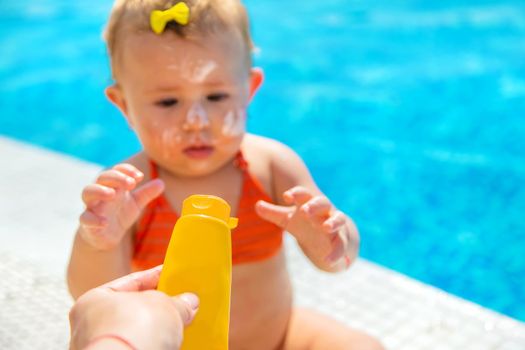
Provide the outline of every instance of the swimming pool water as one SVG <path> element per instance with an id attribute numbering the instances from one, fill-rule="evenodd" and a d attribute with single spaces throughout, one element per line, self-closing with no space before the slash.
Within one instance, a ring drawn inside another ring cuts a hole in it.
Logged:
<path id="1" fill-rule="evenodd" d="M 250 108 L 249 130 L 286 142 L 303 156 L 323 191 L 341 208 L 356 220 L 362 235 L 362 256 L 453 293 L 525 321 L 525 50 L 525 5 L 522 0 L 484 1 L 480 0 L 391 2 L 386 0 L 352 1 L 337 0 L 294 2 L 248 0 L 247 6 L 252 16 L 255 41 L 261 49 L 255 61 L 266 70 L 266 82 Z M 0 133 L 105 165 L 117 162 L 139 149 L 139 144 L 117 111 L 104 100 L 103 89 L 110 82 L 105 49 L 99 36 L 112 2 L 96 0 L 90 2 L 5 0 L 0 3 Z"/>

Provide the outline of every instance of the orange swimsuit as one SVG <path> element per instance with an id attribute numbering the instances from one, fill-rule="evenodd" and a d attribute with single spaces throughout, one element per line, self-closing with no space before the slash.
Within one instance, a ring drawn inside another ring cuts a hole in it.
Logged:
<path id="1" fill-rule="evenodd" d="M 236 264 L 260 261 L 269 258 L 278 252 L 282 244 L 283 230 L 277 226 L 262 219 L 255 213 L 255 204 L 259 199 L 271 202 L 271 198 L 265 193 L 261 185 L 248 171 L 248 164 L 244 159 L 240 151 L 233 162 L 243 173 L 243 184 L 237 216 L 239 220 L 239 226 L 232 231 L 232 263 Z M 177 214 L 171 207 L 165 196 L 161 195 L 149 204 L 145 209 L 144 213 L 138 223 L 136 232 L 132 262 L 134 270 L 141 270 L 153 267 L 163 263 L 164 258 L 173 228 L 178 218 Z M 158 177 L 157 165 L 150 160 L 151 176 L 152 180 Z"/>

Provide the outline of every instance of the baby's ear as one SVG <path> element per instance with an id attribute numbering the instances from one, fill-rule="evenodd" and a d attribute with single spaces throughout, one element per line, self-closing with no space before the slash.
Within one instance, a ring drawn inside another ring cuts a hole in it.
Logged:
<path id="1" fill-rule="evenodd" d="M 118 85 L 111 85 L 105 89 L 105 94 L 109 101 L 113 104 L 119 109 L 126 119 L 129 125 L 133 128 L 132 122 L 128 114 L 127 104 L 125 100 L 124 95 L 121 89 Z"/>
<path id="2" fill-rule="evenodd" d="M 264 81 L 264 73 L 262 69 L 258 67 L 253 67 L 250 72 L 250 92 L 249 99 L 251 100 Z"/>

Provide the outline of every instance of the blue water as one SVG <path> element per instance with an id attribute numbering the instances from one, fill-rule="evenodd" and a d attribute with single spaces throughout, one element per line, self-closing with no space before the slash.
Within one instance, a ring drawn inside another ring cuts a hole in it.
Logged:
<path id="1" fill-rule="evenodd" d="M 525 68 L 525 3 L 521 0 L 392 1 L 384 0 L 350 1 L 336 0 L 292 2 L 251 0 L 246 2 L 253 19 L 254 38 L 261 51 L 255 61 L 266 70 L 266 82 L 250 109 L 249 130 L 284 141 L 302 155 L 326 195 L 355 219 L 361 230 L 364 257 L 525 322 Z M 0 5 L 0 133 L 108 166 L 135 152 L 140 147 L 118 112 L 104 100 L 103 89 L 110 81 L 107 61 L 100 35 L 111 1 L 1 0 Z"/>

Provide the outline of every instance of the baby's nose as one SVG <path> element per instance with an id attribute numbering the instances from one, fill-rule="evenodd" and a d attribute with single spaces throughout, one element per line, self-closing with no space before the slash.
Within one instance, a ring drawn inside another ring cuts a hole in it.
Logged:
<path id="1" fill-rule="evenodd" d="M 200 130 L 206 128 L 210 125 L 209 121 L 208 116 L 204 108 L 199 104 L 195 104 L 188 110 L 183 126 L 183 130 L 188 131 L 195 131 Z"/>

